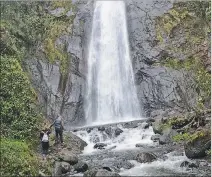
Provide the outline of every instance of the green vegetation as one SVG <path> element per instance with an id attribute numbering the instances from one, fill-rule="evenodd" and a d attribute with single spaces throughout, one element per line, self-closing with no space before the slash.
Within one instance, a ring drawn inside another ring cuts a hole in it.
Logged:
<path id="1" fill-rule="evenodd" d="M 203 131 L 198 131 L 194 133 L 188 133 L 178 134 L 175 136 L 173 138 L 174 141 L 177 142 L 183 141 L 192 142 L 197 139 L 199 139 L 208 135 L 210 136 L 210 131 L 202 130 Z"/>
<path id="2" fill-rule="evenodd" d="M 198 94 L 198 101 L 197 106 L 192 110 L 199 111 L 205 109 L 204 104 L 210 100 L 211 92 L 211 76 L 210 72 L 208 68 L 210 65 L 210 57 L 208 56 L 208 52 L 210 49 L 210 45 L 211 43 L 209 37 L 210 29 L 210 25 L 211 3 L 206 1 L 195 1 L 191 2 L 178 2 L 174 4 L 173 8 L 166 13 L 162 16 L 156 19 L 156 36 L 162 47 L 168 54 L 168 56 L 165 56 L 160 62 L 160 64 L 167 67 L 176 69 L 184 72 L 190 73 L 190 77 L 192 77 L 196 84 L 192 86 Z M 184 56 L 184 59 L 176 57 L 177 56 Z"/>
<path id="3" fill-rule="evenodd" d="M 28 146 L 25 142 L 14 140 L 1 138 L 1 147 L 0 145 L 1 152 L 1 162 L 0 160 L 1 166 L 1 170 L 0 175 L 3 176 L 9 176 L 13 177 L 22 176 L 38 176 L 38 162 L 37 158 L 35 154 Z"/>
<path id="4" fill-rule="evenodd" d="M 37 146 L 39 142 L 39 131 L 44 123 L 43 117 L 39 108 L 37 95 L 35 91 L 31 86 L 30 81 L 23 65 L 27 59 L 28 56 L 38 58 L 53 63 L 57 61 L 60 61 L 61 81 L 61 90 L 64 90 L 67 77 L 67 70 L 69 67 L 70 56 L 67 52 L 67 44 L 56 44 L 58 38 L 63 35 L 70 34 L 71 32 L 71 25 L 75 17 L 75 8 L 70 1 L 5 1 L 1 3 L 1 20 L 0 27 L 1 37 L 0 41 L 1 67 L 0 107 L 1 125 L 1 176 L 38 176 L 38 168 L 42 169 L 45 173 L 50 175 L 50 162 L 48 162 L 39 167 L 40 162 L 36 152 Z M 50 14 L 49 10 L 53 10 L 59 7 L 64 7 L 64 11 L 58 16 Z M 72 11 L 71 15 L 67 17 L 66 13 L 70 10 Z M 41 57 L 43 52 L 46 56 L 45 58 Z"/>
<path id="5" fill-rule="evenodd" d="M 30 140 L 36 137 L 41 123 L 41 115 L 38 114 L 35 109 L 36 105 L 36 94 L 31 86 L 26 74 L 23 71 L 20 64 L 17 59 L 18 58 L 13 57 L 1 56 L 1 67 L 4 68 L 1 72 L 1 82 L 0 93 L 1 97 L 0 102 L 1 108 L 0 106 L 1 118 L 1 135 L 7 137 L 18 139 L 25 139 Z"/>

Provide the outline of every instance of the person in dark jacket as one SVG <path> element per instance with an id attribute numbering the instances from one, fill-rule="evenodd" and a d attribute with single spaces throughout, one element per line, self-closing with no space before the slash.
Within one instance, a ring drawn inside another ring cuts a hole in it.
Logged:
<path id="1" fill-rule="evenodd" d="M 41 131 L 40 134 L 40 138 L 42 149 L 43 160 L 44 159 L 46 159 L 47 153 L 48 155 L 49 143 L 49 136 L 51 132 L 48 128 L 43 128 L 45 129 Z"/>
<path id="2" fill-rule="evenodd" d="M 61 116 L 59 115 L 50 127 L 51 128 L 54 124 L 56 139 L 56 144 L 58 144 L 59 140 L 59 135 L 60 137 L 60 143 L 63 144 L 63 134 L 64 126 L 63 121 Z"/>

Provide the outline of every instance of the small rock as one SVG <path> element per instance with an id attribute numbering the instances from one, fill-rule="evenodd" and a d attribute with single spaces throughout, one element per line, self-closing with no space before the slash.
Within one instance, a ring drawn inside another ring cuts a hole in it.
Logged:
<path id="1" fill-rule="evenodd" d="M 184 167 L 193 168 L 198 168 L 198 164 L 197 166 L 195 163 L 187 162 L 189 161 L 185 161 L 181 163 L 180 167 Z"/>
<path id="2" fill-rule="evenodd" d="M 142 127 L 145 129 L 149 128 L 150 125 L 147 123 L 145 123 Z"/>
<path id="3" fill-rule="evenodd" d="M 104 143 L 98 143 L 94 145 L 94 149 L 106 149 L 103 147 L 106 147 L 108 145 Z"/>
<path id="4" fill-rule="evenodd" d="M 155 141 L 154 142 L 159 140 L 161 135 L 157 134 L 151 136 L 151 140 Z"/>
<path id="5" fill-rule="evenodd" d="M 115 136 L 119 136 L 123 131 L 123 130 L 117 127 L 115 130 Z"/>
<path id="6" fill-rule="evenodd" d="M 87 133 L 89 133 L 94 129 L 91 128 L 89 128 L 85 131 L 87 131 Z"/>
<path id="7" fill-rule="evenodd" d="M 105 131 L 105 127 L 98 127 L 98 131 Z"/>
<path id="8" fill-rule="evenodd" d="M 78 162 L 78 163 L 74 165 L 74 171 L 78 172 L 79 173 L 80 172 L 84 172 L 88 170 L 88 166 L 85 162 L 81 161 Z"/>
<path id="9" fill-rule="evenodd" d="M 156 155 L 155 155 L 151 153 L 147 153 L 144 152 L 140 153 L 136 156 L 136 160 L 141 163 L 147 163 L 152 162 L 157 159 Z"/>
<path id="10" fill-rule="evenodd" d="M 139 147 L 144 147 L 144 145 L 143 144 L 139 144 L 139 143 L 134 146 Z"/>
<path id="11" fill-rule="evenodd" d="M 102 167 L 102 169 L 104 169 L 108 171 L 113 171 L 108 167 Z"/>

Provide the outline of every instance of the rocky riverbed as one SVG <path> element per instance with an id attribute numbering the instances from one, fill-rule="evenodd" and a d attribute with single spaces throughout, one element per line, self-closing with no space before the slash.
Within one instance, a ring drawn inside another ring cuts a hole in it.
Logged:
<path id="1" fill-rule="evenodd" d="M 67 144 L 57 155 L 54 165 L 53 176 L 130 176 L 136 176 L 140 175 L 145 176 L 170 176 L 174 175 L 181 176 L 209 176 L 211 165 L 208 159 L 204 157 L 200 158 L 194 158 L 190 159 L 186 156 L 184 144 L 180 143 L 177 143 L 172 140 L 161 143 L 160 140 L 163 135 L 155 134 L 155 123 L 154 119 L 146 119 L 144 120 L 127 122 L 97 126 L 78 128 L 68 133 L 66 140 Z M 189 150 L 193 150 L 191 146 Z"/>

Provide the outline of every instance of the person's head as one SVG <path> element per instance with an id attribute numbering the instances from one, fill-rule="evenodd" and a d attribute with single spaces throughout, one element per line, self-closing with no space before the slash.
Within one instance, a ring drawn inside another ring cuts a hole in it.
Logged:
<path id="1" fill-rule="evenodd" d="M 58 120 L 62 120 L 62 116 L 59 114 L 57 117 Z"/>

